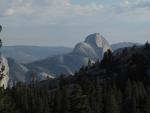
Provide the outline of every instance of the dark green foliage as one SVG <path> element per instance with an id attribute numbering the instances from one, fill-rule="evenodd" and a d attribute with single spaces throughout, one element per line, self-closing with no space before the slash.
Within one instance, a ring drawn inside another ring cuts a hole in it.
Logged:
<path id="1" fill-rule="evenodd" d="M 46 87 L 42 87 L 41 83 L 34 83 L 30 85 L 26 85 L 21 83 L 19 83 L 10 89 L 6 89 L 0 88 L 0 113 L 150 113 L 150 44 L 147 42 L 144 47 L 137 47 L 135 46 L 131 48 L 126 48 L 121 52 L 114 54 L 109 50 L 104 56 L 102 62 L 97 61 L 94 65 L 89 61 L 88 67 L 82 67 L 80 71 L 73 76 L 66 77 L 62 75 L 62 76 L 56 79 L 52 80 L 47 80 L 49 81 Z"/>
<path id="2" fill-rule="evenodd" d="M 84 95 L 82 92 L 82 90 L 80 86 L 79 85 L 75 85 L 73 89 L 73 91 L 70 96 L 70 111 L 69 109 L 70 113 L 89 113 L 89 107 L 87 95 Z"/>
<path id="3" fill-rule="evenodd" d="M 119 101 L 121 100 L 117 100 L 117 98 L 116 93 L 118 93 L 114 91 L 116 90 L 112 88 L 108 88 L 108 90 L 107 88 L 104 96 L 104 113 L 111 113 L 109 112 L 114 113 L 120 113 Z"/>
<path id="4" fill-rule="evenodd" d="M 10 94 L 9 90 L 5 90 L 2 88 L 0 88 L 0 113 L 19 113 L 17 108 L 16 107 L 14 102 L 13 101 L 13 100 L 9 94 Z"/>
<path id="5" fill-rule="evenodd" d="M 0 49 L 2 46 L 2 40 L 0 38 Z M 2 30 L 2 25 L 0 25 L 0 33 Z"/>
<path id="6" fill-rule="evenodd" d="M 143 101 L 142 106 L 141 104 L 141 109 L 142 113 L 150 113 L 150 100 L 149 96 L 146 96 L 144 100 Z"/>

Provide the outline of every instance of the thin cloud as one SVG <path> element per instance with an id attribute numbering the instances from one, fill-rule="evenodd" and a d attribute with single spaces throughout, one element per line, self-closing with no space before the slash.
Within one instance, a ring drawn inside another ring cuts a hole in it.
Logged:
<path id="1" fill-rule="evenodd" d="M 4 10 L 3 14 L 6 16 L 10 16 L 23 14 L 28 15 L 34 14 L 36 17 L 39 14 L 43 14 L 53 16 L 62 15 L 66 15 L 64 16 L 71 14 L 86 14 L 96 12 L 100 12 L 106 10 L 106 7 L 102 4 L 98 4 L 92 3 L 85 5 L 80 5 L 70 4 L 72 3 L 68 0 L 13 0 L 7 4 L 9 4 L 9 7 L 6 7 Z"/>
<path id="2" fill-rule="evenodd" d="M 110 4 L 94 3 L 95 2 L 91 3 L 92 2 L 82 5 L 84 4 L 74 4 L 68 0 L 7 0 L 9 1 L 3 0 L 3 3 L 5 7 L 0 8 L 0 13 L 1 17 L 4 16 L 9 18 L 14 17 L 20 18 L 23 19 L 22 17 L 30 18 L 30 22 L 41 24 L 45 22 L 51 24 L 58 23 L 58 21 L 61 21 L 63 23 L 62 21 L 66 19 L 70 19 L 74 17 L 76 18 L 78 17 L 79 18 L 82 16 L 86 16 L 84 17 L 90 18 L 93 16 L 95 16 L 95 18 L 101 18 L 108 17 L 112 16 L 112 18 L 120 18 L 120 15 L 126 19 L 130 19 L 132 17 L 137 18 L 137 20 L 142 18 L 142 20 L 149 18 L 150 8 L 150 1 L 148 0 L 123 0 L 119 2 L 115 5 Z M 142 16 L 143 12 L 144 12 L 145 17 Z"/>
<path id="3" fill-rule="evenodd" d="M 150 10 L 150 1 L 146 0 L 124 0 L 119 4 L 114 6 L 112 5 L 111 4 L 106 6 L 107 5 L 101 4 L 91 3 L 83 5 L 72 4 L 70 1 L 71 0 L 13 0 L 8 2 L 5 0 L 5 4 L 10 4 L 3 9 L 1 10 L 4 12 L 0 12 L 1 13 L 3 13 L 0 15 L 8 16 L 23 15 L 27 16 L 31 16 L 35 17 L 43 15 L 44 16 L 67 16 L 73 14 L 80 14 L 84 15 L 96 13 L 98 14 L 109 13 L 122 13 L 131 12 L 140 8 L 145 8 L 145 10 Z"/>
<path id="4" fill-rule="evenodd" d="M 144 8 L 147 10 L 148 9 L 149 11 L 150 7 L 150 1 L 148 0 L 124 0 L 121 4 L 120 2 L 120 6 L 123 8 L 132 9 L 133 10 L 134 8 L 134 10 Z M 130 10 L 130 11 L 131 11 L 131 10 Z"/>

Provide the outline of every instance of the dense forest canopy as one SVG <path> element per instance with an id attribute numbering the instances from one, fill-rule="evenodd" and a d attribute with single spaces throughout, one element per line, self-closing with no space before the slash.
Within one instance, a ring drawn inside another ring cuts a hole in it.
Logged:
<path id="1" fill-rule="evenodd" d="M 14 87 L 4 90 L 2 87 L 0 90 L 0 112 L 3 113 L 150 113 L 150 45 L 148 42 L 143 46 L 139 46 L 141 47 L 134 46 L 130 48 L 125 48 L 121 51 L 113 53 L 109 50 L 104 54 L 104 58 L 101 62 L 97 61 L 94 65 L 89 62 L 89 66 L 81 68 L 79 72 L 72 76 L 67 77 L 62 75 L 61 77 L 53 80 L 49 80 L 43 81 L 39 83 L 35 83 L 28 85 L 21 83 L 16 84 Z"/>

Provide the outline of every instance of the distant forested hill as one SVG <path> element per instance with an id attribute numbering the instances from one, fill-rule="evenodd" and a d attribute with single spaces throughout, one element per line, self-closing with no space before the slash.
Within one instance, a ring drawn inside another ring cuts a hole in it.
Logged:
<path id="1" fill-rule="evenodd" d="M 111 45 L 113 51 L 115 51 L 115 50 L 127 47 L 131 47 L 135 45 L 143 45 L 139 43 L 127 42 L 119 42 L 121 43 L 116 43 Z"/>

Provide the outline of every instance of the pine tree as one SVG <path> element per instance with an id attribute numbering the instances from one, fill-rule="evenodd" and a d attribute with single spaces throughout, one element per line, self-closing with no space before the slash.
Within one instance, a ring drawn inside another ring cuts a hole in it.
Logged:
<path id="1" fill-rule="evenodd" d="M 141 107 L 140 105 L 141 109 L 141 112 L 144 113 L 150 113 L 150 87 L 148 87 L 147 90 L 145 97 L 143 94 L 144 98 L 142 102 L 141 103 Z"/>
<path id="2" fill-rule="evenodd" d="M 129 107 L 130 111 L 129 113 L 137 113 L 138 109 L 137 111 L 137 103 L 135 95 L 133 95 L 131 100 L 130 109 Z"/>
<path id="3" fill-rule="evenodd" d="M 144 50 L 150 50 L 150 43 L 147 41 L 144 46 Z"/>
<path id="4" fill-rule="evenodd" d="M 60 102 L 61 102 L 60 112 L 63 113 L 68 113 L 69 111 L 69 99 L 67 89 L 68 88 L 64 87 L 61 92 L 61 98 Z"/>
<path id="5" fill-rule="evenodd" d="M 101 67 L 105 69 L 106 69 L 107 74 L 111 76 L 113 74 L 111 73 L 114 68 L 115 65 L 112 63 L 114 63 L 113 60 L 113 54 L 110 49 L 109 51 L 108 49 L 108 51 L 104 53 L 104 56 L 101 62 Z"/>
<path id="6" fill-rule="evenodd" d="M 141 105 L 141 112 L 144 113 L 150 113 L 150 96 L 146 96 Z"/>
<path id="7" fill-rule="evenodd" d="M 88 67 L 89 69 L 92 65 L 91 59 L 89 59 L 88 62 Z"/>
<path id="8" fill-rule="evenodd" d="M 9 95 L 9 92 L 3 88 L 1 86 L 0 91 L 0 113 L 19 113 L 17 109 L 16 108 L 15 103 L 13 103 L 12 99 Z"/>
<path id="9" fill-rule="evenodd" d="M 107 91 L 104 96 L 105 96 L 104 101 L 104 113 L 120 113 L 120 108 L 117 101 L 116 96 L 113 89 L 112 88 L 108 88 Z"/>
<path id="10" fill-rule="evenodd" d="M 87 95 L 84 95 L 82 92 L 82 90 L 80 86 L 79 85 L 75 85 L 75 88 L 74 88 L 72 93 L 70 97 L 70 111 L 69 109 L 70 113 L 89 113 L 89 106 L 87 98 Z"/>
<path id="11" fill-rule="evenodd" d="M 97 80 L 96 85 L 96 89 L 95 87 L 96 93 L 95 97 L 96 99 L 96 113 L 101 113 L 103 108 L 103 90 L 102 85 L 101 87 L 98 77 L 97 79 L 96 82 Z"/>
<path id="12" fill-rule="evenodd" d="M 124 96 L 124 99 L 125 97 L 123 105 L 124 113 L 131 113 L 131 106 L 132 92 L 133 92 L 132 89 L 132 84 L 130 79 L 129 78 L 126 84 Z"/>

